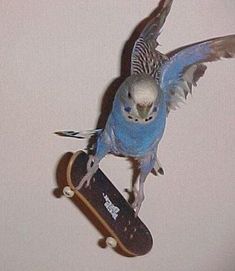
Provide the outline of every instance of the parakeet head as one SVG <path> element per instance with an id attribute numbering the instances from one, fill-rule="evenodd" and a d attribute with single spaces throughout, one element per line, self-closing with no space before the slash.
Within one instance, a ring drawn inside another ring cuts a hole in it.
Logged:
<path id="1" fill-rule="evenodd" d="M 147 122 L 152 120 L 156 116 L 157 112 L 160 95 L 160 89 L 155 80 L 151 76 L 143 74 L 142 75 L 138 74 L 139 75 L 132 75 L 126 79 L 120 87 L 118 94 L 120 98 L 121 103 L 122 111 L 124 115 L 128 120 L 136 122 Z"/>

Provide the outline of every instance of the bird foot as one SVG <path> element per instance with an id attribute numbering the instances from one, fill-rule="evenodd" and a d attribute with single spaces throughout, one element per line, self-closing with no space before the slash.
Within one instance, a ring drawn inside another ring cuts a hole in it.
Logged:
<path id="1" fill-rule="evenodd" d="M 161 165 L 160 161 L 157 159 L 153 169 L 152 168 L 152 172 L 155 176 L 159 175 L 157 174 L 164 175 L 164 171 L 162 166 Z"/>
<path id="2" fill-rule="evenodd" d="M 137 217 L 143 201 L 144 201 L 144 196 L 143 192 L 137 190 L 137 188 L 133 187 L 133 191 L 135 196 L 135 199 L 132 205 L 132 207 L 135 211 L 135 217 Z"/>
<path id="3" fill-rule="evenodd" d="M 80 182 L 78 186 L 76 186 L 76 189 L 79 190 L 85 185 L 86 189 L 90 184 L 90 182 L 93 176 L 96 172 L 98 168 L 98 162 L 95 161 L 94 156 L 90 156 L 90 157 L 87 163 L 87 172 Z"/>

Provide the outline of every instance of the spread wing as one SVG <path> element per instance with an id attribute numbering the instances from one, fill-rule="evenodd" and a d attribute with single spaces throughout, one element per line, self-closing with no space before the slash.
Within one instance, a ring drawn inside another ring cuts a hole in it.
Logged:
<path id="1" fill-rule="evenodd" d="M 164 61 L 165 57 L 155 50 L 158 45 L 157 39 L 160 33 L 160 31 L 163 25 L 170 10 L 173 0 L 162 0 L 159 5 L 157 14 L 152 14 L 153 18 L 148 22 L 144 29 L 135 43 L 132 53 L 131 62 L 131 74 L 136 74 L 145 73 L 151 75 L 156 78 L 159 77 L 157 73 L 159 67 L 162 63 Z"/>
<path id="2" fill-rule="evenodd" d="M 164 91 L 168 108 L 168 112 L 172 109 L 177 109 L 178 105 L 182 100 L 186 99 L 188 93 L 191 93 L 193 84 L 195 87 L 198 80 L 201 76 L 203 76 L 206 69 L 206 66 L 202 63 L 207 62 L 211 62 L 219 60 L 223 58 L 231 58 L 235 57 L 235 35 L 229 35 L 204 41 L 191 45 L 185 47 L 178 51 L 166 62 L 164 64 L 161 69 L 160 85 L 163 90 Z"/>

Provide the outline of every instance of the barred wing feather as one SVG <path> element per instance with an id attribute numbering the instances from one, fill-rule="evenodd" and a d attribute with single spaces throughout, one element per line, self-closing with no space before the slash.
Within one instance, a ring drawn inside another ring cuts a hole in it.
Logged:
<path id="1" fill-rule="evenodd" d="M 148 22 L 144 29 L 135 43 L 132 53 L 131 62 L 131 74 L 138 74 L 145 73 L 150 75 L 158 79 L 159 75 L 157 72 L 162 63 L 165 59 L 163 55 L 156 51 L 156 48 L 158 45 L 157 39 L 160 34 L 160 31 L 163 25 L 170 10 L 173 0 L 165 0 L 160 3 L 158 10 L 160 9 L 157 14 L 153 14 L 153 18 Z"/>

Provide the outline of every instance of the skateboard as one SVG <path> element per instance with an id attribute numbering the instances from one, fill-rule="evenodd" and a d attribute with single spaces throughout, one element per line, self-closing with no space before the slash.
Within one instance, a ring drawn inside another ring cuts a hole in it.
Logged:
<path id="1" fill-rule="evenodd" d="M 76 197 L 83 202 L 101 223 L 109 234 L 106 238 L 106 244 L 110 247 L 120 250 L 129 256 L 138 256 L 146 254 L 152 249 L 153 241 L 150 231 L 148 229 L 140 219 L 141 218 L 135 216 L 135 213 L 131 206 L 124 198 L 117 189 L 99 168 L 91 180 L 88 187 L 83 186 L 79 191 L 76 188 L 86 172 L 86 167 L 88 159 L 88 155 L 84 151 L 80 151 L 73 154 L 69 162 L 67 170 L 67 180 L 68 186 L 65 186 L 63 192 L 66 197 Z"/>

